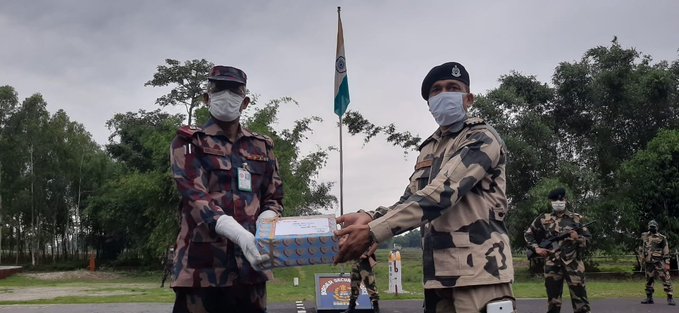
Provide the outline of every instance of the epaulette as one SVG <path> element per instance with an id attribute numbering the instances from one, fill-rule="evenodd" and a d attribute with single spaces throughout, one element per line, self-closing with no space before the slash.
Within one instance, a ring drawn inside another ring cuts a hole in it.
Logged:
<path id="1" fill-rule="evenodd" d="M 200 127 L 194 126 L 184 125 L 177 130 L 177 135 L 186 139 L 192 139 L 196 133 L 201 132 L 203 131 Z"/>
<path id="2" fill-rule="evenodd" d="M 582 215 L 579 214 L 571 211 L 567 212 L 570 213 L 570 217 L 574 220 L 577 220 L 578 222 L 583 219 Z"/>
<path id="3" fill-rule="evenodd" d="M 433 140 L 433 136 L 434 135 L 430 136 L 421 143 L 418 147 L 418 151 L 421 151 L 422 148 L 432 140 Z"/>
<path id="4" fill-rule="evenodd" d="M 485 122 L 482 118 L 478 117 L 473 117 L 466 119 L 464 123 L 465 123 L 465 126 L 473 126 L 485 124 Z"/>
<path id="5" fill-rule="evenodd" d="M 552 218 L 551 214 L 549 213 L 543 213 L 543 220 L 551 220 Z"/>
<path id="6" fill-rule="evenodd" d="M 261 134 L 254 132 L 251 131 L 252 136 L 258 139 L 265 141 L 268 146 L 272 148 L 274 147 L 274 143 L 272 139 L 269 136 Z"/>

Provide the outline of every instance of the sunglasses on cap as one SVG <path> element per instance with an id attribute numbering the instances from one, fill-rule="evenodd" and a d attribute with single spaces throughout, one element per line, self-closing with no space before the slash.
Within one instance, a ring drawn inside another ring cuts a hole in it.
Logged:
<path id="1" fill-rule="evenodd" d="M 228 90 L 241 96 L 245 96 L 245 92 L 242 84 L 234 82 L 221 81 L 217 81 L 209 80 L 207 86 L 207 93 L 214 93 L 219 92 L 224 90 Z"/>

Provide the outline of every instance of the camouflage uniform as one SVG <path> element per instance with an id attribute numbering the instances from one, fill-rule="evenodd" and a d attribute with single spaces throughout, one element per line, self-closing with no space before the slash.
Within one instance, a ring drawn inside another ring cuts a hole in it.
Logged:
<path id="1" fill-rule="evenodd" d="M 246 229 L 254 234 L 257 217 L 266 209 L 282 213 L 283 190 L 271 139 L 240 127 L 235 142 L 230 142 L 214 119 L 210 119 L 203 128 L 181 127 L 171 146 L 171 163 L 173 175 L 182 199 L 181 212 L 181 229 L 177 238 L 174 262 L 172 287 L 191 297 L 198 295 L 238 289 L 238 295 L 250 292 L 245 296 L 253 303 L 265 303 L 267 275 L 251 268 L 240 247 L 215 232 L 216 219 L 225 214 L 230 215 Z M 237 174 L 240 169 L 251 173 L 251 192 L 239 189 Z M 201 287 L 235 287 L 217 291 L 190 290 Z M 177 293 L 179 302 L 182 294 Z"/>
<path id="2" fill-rule="evenodd" d="M 174 248 L 170 248 L 166 253 L 166 255 L 163 262 L 163 276 L 161 282 L 161 286 L 159 287 L 163 288 L 166 280 L 171 274 L 172 273 L 174 254 Z"/>
<path id="3" fill-rule="evenodd" d="M 564 278 L 569 288 L 574 313 L 590 312 L 590 308 L 586 290 L 584 273 L 585 267 L 582 258 L 583 250 L 591 239 L 591 235 L 586 226 L 578 230 L 579 239 L 575 240 L 568 237 L 561 241 L 559 248 L 552 254 L 546 257 L 544 269 L 545 284 L 548 300 L 548 313 L 558 313 L 561 309 Z M 565 210 L 562 214 L 550 213 L 543 213 L 534 220 L 524 235 L 526 241 L 532 249 L 538 248 L 538 239 L 559 235 L 575 225 L 584 223 L 584 217 L 576 213 Z"/>
<path id="4" fill-rule="evenodd" d="M 372 212 L 367 212 L 374 220 L 369 224 L 373 239 L 377 242 L 384 242 L 394 236 L 423 225 L 423 266 L 426 312 L 434 312 L 446 306 L 437 302 L 446 302 L 458 311 L 467 312 L 482 310 L 488 301 L 498 298 L 512 298 L 511 284 L 514 274 L 510 244 L 504 220 L 508 211 L 505 180 L 506 148 L 496 131 L 479 118 L 468 118 L 457 125 L 440 128 L 422 144 L 409 184 L 400 200 L 390 207 L 381 207 Z M 473 303 L 464 304 L 462 298 L 440 297 L 426 297 L 434 291 L 450 295 L 464 290 L 473 294 L 468 299 L 475 299 Z M 502 285 L 499 292 L 489 292 L 484 288 Z"/>
<path id="5" fill-rule="evenodd" d="M 375 255 L 373 253 L 372 255 L 363 257 L 356 261 L 352 267 L 351 278 L 351 292 L 350 301 L 355 302 L 359 296 L 361 290 L 360 286 L 362 282 L 365 287 L 372 302 L 373 301 L 379 300 L 379 296 L 375 282 L 376 282 L 375 276 L 373 270 L 373 268 L 376 263 Z"/>
<path id="6" fill-rule="evenodd" d="M 669 273 L 665 268 L 665 265 L 669 266 L 670 262 L 669 246 L 666 237 L 659 233 L 644 232 L 641 236 L 642 244 L 642 248 L 645 265 L 645 274 L 647 281 L 645 290 L 649 298 L 651 298 L 654 291 L 654 282 L 656 277 L 663 281 L 663 288 L 669 299 L 673 297 L 673 289 L 671 283 L 671 277 Z"/>

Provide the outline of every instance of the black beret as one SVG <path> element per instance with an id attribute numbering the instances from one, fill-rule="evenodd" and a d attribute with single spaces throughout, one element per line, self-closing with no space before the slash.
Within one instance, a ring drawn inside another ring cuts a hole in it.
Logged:
<path id="1" fill-rule="evenodd" d="M 465 83 L 469 88 L 470 84 L 470 80 L 469 75 L 464 66 L 456 62 L 449 62 L 433 67 L 425 77 L 422 84 L 421 91 L 422 97 L 426 100 L 428 100 L 430 90 L 433 84 L 438 81 L 450 79 L 459 81 Z"/>
<path id="2" fill-rule="evenodd" d="M 562 201 L 565 199 L 566 195 L 566 191 L 562 186 L 551 191 L 548 196 L 548 199 L 554 201 Z"/>
<path id="3" fill-rule="evenodd" d="M 220 81 L 227 81 L 234 82 L 242 84 L 246 84 L 247 78 L 246 74 L 241 70 L 235 67 L 218 65 L 213 67 L 210 74 L 208 78 L 209 80 Z"/>

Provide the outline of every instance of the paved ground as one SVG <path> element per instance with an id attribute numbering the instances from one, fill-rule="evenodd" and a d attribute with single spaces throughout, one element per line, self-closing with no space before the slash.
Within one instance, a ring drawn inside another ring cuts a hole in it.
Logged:
<path id="1" fill-rule="evenodd" d="M 161 313 L 171 312 L 171 304 L 100 304 L 94 305 L 90 304 L 76 305 L 20 305 L 0 306 L 0 312 L 7 313 L 121 313 Z M 606 299 L 593 301 L 592 306 L 593 312 L 600 313 L 660 313 L 679 312 L 679 307 L 668 306 L 662 299 L 653 305 L 641 305 L 637 299 Z M 422 312 L 421 301 L 409 301 L 386 301 L 381 303 L 382 313 L 399 313 Z M 519 313 L 541 313 L 546 311 L 546 299 L 520 299 L 518 303 Z M 296 303 L 271 303 L 269 307 L 269 313 L 299 313 Z M 303 304 L 307 313 L 315 313 L 314 303 L 307 302 Z M 573 313 L 570 303 L 566 303 L 561 312 L 565 313 Z"/>

